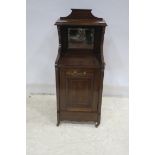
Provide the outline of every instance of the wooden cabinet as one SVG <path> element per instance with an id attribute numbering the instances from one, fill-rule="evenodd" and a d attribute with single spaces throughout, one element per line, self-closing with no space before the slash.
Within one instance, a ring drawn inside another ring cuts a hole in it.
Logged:
<path id="1" fill-rule="evenodd" d="M 100 123 L 101 110 L 102 94 L 103 81 L 104 73 L 104 69 L 105 65 L 103 57 L 103 43 L 104 33 L 106 25 L 105 21 L 101 18 L 94 17 L 91 12 L 91 10 L 72 9 L 72 11 L 70 15 L 66 17 L 61 17 L 56 23 L 58 29 L 59 39 L 59 46 L 57 58 L 55 63 L 56 75 L 57 104 L 57 125 L 59 125 L 60 121 L 66 120 L 75 121 L 94 121 L 97 127 Z"/>

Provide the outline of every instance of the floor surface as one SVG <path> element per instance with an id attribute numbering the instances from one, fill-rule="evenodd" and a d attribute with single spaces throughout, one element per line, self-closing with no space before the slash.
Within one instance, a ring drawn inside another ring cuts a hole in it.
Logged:
<path id="1" fill-rule="evenodd" d="M 101 123 L 99 127 L 95 128 L 94 124 L 88 124 L 72 123 L 68 122 L 64 123 L 61 123 L 59 127 L 56 126 L 56 97 L 51 95 L 32 95 L 27 98 L 27 155 L 128 155 L 128 98 L 104 97 L 102 101 L 102 108 Z"/>

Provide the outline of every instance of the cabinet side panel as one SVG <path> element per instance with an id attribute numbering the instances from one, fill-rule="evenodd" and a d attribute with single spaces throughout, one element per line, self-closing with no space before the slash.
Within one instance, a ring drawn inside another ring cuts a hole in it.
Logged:
<path id="1" fill-rule="evenodd" d="M 98 99 L 99 97 L 98 110 L 98 116 L 97 120 L 98 124 L 100 124 L 101 114 L 102 98 L 103 84 L 104 72 L 104 68 L 102 68 L 100 72 L 100 80 L 99 81 L 100 85 L 99 90 L 99 95 Z"/>
<path id="2" fill-rule="evenodd" d="M 55 67 L 55 71 L 56 81 L 56 90 L 57 104 L 57 124 L 59 124 L 60 120 L 60 76 L 59 72 L 60 72 L 58 67 Z"/>

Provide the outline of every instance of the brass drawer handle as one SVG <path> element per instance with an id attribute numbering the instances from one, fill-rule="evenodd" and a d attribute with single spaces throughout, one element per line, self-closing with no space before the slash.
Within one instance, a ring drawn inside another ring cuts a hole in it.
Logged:
<path id="1" fill-rule="evenodd" d="M 65 73 L 68 75 L 75 75 L 73 76 L 78 75 L 76 76 L 80 75 L 78 76 L 82 75 L 80 76 L 85 75 L 86 75 L 86 71 L 82 72 L 73 71 L 71 72 L 69 71 Z"/>
<path id="2" fill-rule="evenodd" d="M 83 75 L 86 75 L 86 72 L 84 70 Z"/>
<path id="3" fill-rule="evenodd" d="M 73 75 L 77 74 L 77 71 L 73 71 L 72 74 L 75 74 Z"/>

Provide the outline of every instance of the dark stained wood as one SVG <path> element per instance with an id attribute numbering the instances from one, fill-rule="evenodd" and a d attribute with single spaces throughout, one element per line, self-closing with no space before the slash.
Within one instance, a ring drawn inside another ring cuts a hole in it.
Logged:
<path id="1" fill-rule="evenodd" d="M 71 14 L 66 17 L 60 17 L 61 20 L 70 19 L 88 19 L 101 21 L 104 19 L 96 17 L 91 13 L 92 9 L 70 9 L 72 10 Z"/>
<path id="2" fill-rule="evenodd" d="M 87 53 L 81 50 L 82 51 L 76 51 L 67 53 L 63 55 L 64 56 L 60 58 L 59 61 L 59 68 L 60 66 L 67 67 L 73 67 L 73 66 L 77 67 L 94 68 L 100 68 L 100 63 L 102 63 L 98 61 L 98 59 L 94 53 L 92 52 Z"/>
<path id="3" fill-rule="evenodd" d="M 66 25 L 75 26 L 89 26 L 87 25 L 92 26 L 106 26 L 106 23 L 104 21 L 100 21 L 94 20 L 90 21 L 89 19 L 81 19 L 79 23 L 79 19 L 70 19 L 62 20 L 58 19 L 55 25 L 63 26 L 61 25 L 66 26 Z"/>
<path id="4" fill-rule="evenodd" d="M 105 64 L 104 60 L 103 51 L 103 45 L 105 28 L 107 24 L 105 23 L 104 19 L 96 17 L 92 14 L 90 9 L 84 10 L 86 9 L 73 9 L 70 15 L 66 17 L 62 17 L 54 24 L 57 25 L 59 38 L 59 45 L 58 54 L 55 63 L 56 82 L 57 104 L 57 125 L 59 125 L 60 121 L 68 120 L 73 121 L 80 121 L 78 122 L 84 121 L 88 122 L 89 121 L 95 122 L 96 128 L 100 124 L 101 112 L 102 95 L 104 72 Z M 94 39 L 93 44 L 94 44 L 92 49 L 82 48 L 80 47 L 76 48 L 81 43 L 79 42 L 76 47 L 71 49 L 68 46 L 69 39 L 68 38 L 68 34 L 69 28 L 85 29 L 94 29 Z"/>
<path id="5" fill-rule="evenodd" d="M 85 121 L 96 122 L 98 115 L 97 113 L 89 112 L 81 112 L 77 111 L 79 112 L 75 111 L 77 112 L 73 111 L 71 112 L 61 111 L 60 116 L 60 118 L 63 122 L 63 120 L 76 121 L 81 122 Z"/>
<path id="6" fill-rule="evenodd" d="M 71 9 L 72 11 L 70 15 L 66 17 L 60 17 L 55 24 L 56 25 L 76 25 L 74 26 L 78 25 L 83 26 L 81 25 L 86 26 L 107 26 L 107 25 L 104 19 L 96 17 L 90 12 L 93 10 L 89 9 Z"/>
<path id="7" fill-rule="evenodd" d="M 98 87 L 97 81 L 99 77 L 99 74 L 97 70 L 80 68 L 81 69 L 74 68 L 66 69 L 62 68 L 64 69 L 60 69 L 60 89 L 62 97 L 60 98 L 60 102 L 62 102 L 64 103 L 60 105 L 60 109 L 62 110 L 71 111 L 77 111 L 76 108 L 78 108 L 78 111 L 86 111 L 90 112 L 95 111 L 97 112 L 97 107 L 96 100 L 98 97 L 95 92 L 99 90 L 99 85 Z"/>

